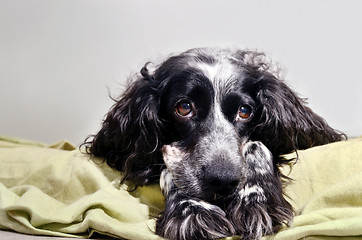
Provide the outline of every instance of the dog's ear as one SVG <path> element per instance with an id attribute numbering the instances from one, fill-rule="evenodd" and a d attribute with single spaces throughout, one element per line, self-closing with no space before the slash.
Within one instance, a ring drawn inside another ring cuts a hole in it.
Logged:
<path id="1" fill-rule="evenodd" d="M 157 163 L 162 160 L 160 151 L 162 124 L 158 117 L 157 82 L 153 77 L 149 75 L 146 66 L 141 70 L 142 76 L 132 83 L 118 101 L 112 107 L 105 117 L 101 129 L 88 144 L 88 152 L 93 155 L 99 157 L 104 157 L 109 165 L 124 173 L 124 179 L 130 179 L 137 185 L 143 185 L 150 181 L 154 171 L 158 172 L 160 171 L 153 168 L 162 165 Z"/>
<path id="2" fill-rule="evenodd" d="M 255 97 L 258 106 L 255 112 L 252 129 L 249 135 L 253 138 L 261 140 L 272 152 L 276 156 L 300 149 L 305 149 L 314 146 L 326 144 L 344 139 L 345 135 L 335 130 L 328 125 L 325 120 L 312 111 L 307 105 L 305 99 L 300 98 L 296 93 L 281 80 L 279 80 L 278 73 L 270 70 L 270 64 L 264 62 L 264 55 L 255 52 L 255 58 L 250 57 L 245 67 L 247 72 L 246 77 L 249 78 L 245 87 L 252 95 L 252 92 L 256 93 Z"/>
<path id="3" fill-rule="evenodd" d="M 259 116 L 259 125 L 257 126 L 260 132 L 265 132 L 263 141 L 277 154 L 282 154 L 287 153 L 293 150 L 304 149 L 311 147 L 341 140 L 343 135 L 332 128 L 327 124 L 325 120 L 312 111 L 306 104 L 305 100 L 298 97 L 284 82 L 272 77 L 261 79 L 259 83 L 259 92 L 257 96 L 260 103 Z"/>

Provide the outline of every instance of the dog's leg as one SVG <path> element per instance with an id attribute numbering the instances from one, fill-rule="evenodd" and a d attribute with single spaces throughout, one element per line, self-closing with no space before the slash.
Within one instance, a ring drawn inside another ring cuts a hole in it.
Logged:
<path id="1" fill-rule="evenodd" d="M 166 199 L 166 205 L 165 210 L 156 223 L 156 234 L 157 234 L 168 239 L 177 240 L 204 239 L 217 239 L 229 236 L 235 234 L 234 228 L 227 218 L 225 213 L 221 208 L 196 198 L 191 198 L 182 194 L 172 181 L 172 175 L 166 168 L 161 175 L 160 185 Z"/>
<path id="2" fill-rule="evenodd" d="M 228 217 L 234 225 L 237 233 L 243 235 L 243 239 L 260 239 L 263 235 L 272 234 L 281 228 L 283 222 L 290 222 L 293 215 L 292 209 L 289 203 L 283 198 L 281 181 L 273 166 L 273 157 L 269 150 L 260 142 L 246 142 L 242 147 L 241 151 L 248 167 L 248 172 L 245 184 L 238 193 L 230 205 L 228 211 L 229 215 Z"/>

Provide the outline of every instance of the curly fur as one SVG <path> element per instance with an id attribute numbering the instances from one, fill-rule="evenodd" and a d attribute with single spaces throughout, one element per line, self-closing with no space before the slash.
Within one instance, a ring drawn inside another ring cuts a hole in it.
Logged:
<path id="1" fill-rule="evenodd" d="M 157 220 L 156 233 L 170 239 L 215 239 L 237 234 L 246 239 L 259 238 L 266 234 L 271 234 L 279 230 L 282 224 L 290 222 L 293 216 L 292 208 L 284 198 L 282 192 L 282 177 L 278 167 L 288 162 L 279 155 L 344 139 L 345 135 L 333 129 L 319 116 L 306 106 L 306 102 L 290 89 L 272 68 L 264 54 L 253 51 L 231 50 L 203 48 L 190 50 L 170 57 L 158 66 L 154 72 L 148 71 L 148 62 L 140 73 L 106 115 L 101 130 L 89 141 L 85 143 L 90 154 L 105 158 L 108 164 L 124 174 L 124 180 L 130 180 L 139 186 L 159 181 L 166 200 L 165 210 Z M 187 102 L 192 108 L 192 116 L 183 116 L 177 113 L 177 107 L 180 102 Z M 250 111 L 248 116 L 244 118 L 239 117 L 241 106 L 245 106 Z"/>

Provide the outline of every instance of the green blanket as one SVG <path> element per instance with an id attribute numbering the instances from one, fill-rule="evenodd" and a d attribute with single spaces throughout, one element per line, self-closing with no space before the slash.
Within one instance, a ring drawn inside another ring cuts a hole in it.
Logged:
<path id="1" fill-rule="evenodd" d="M 120 185 L 120 173 L 111 169 L 100 159 L 90 160 L 88 155 L 84 154 L 65 141 L 49 146 L 42 144 L 7 138 L 0 138 L 0 229 L 8 229 L 23 233 L 69 237 L 88 237 L 97 232 L 126 239 L 161 239 L 152 232 L 155 226 L 155 217 L 162 210 L 164 202 L 158 186 L 149 186 L 140 188 L 132 192 L 127 191 L 131 184 Z M 290 170 L 287 166 L 283 171 L 295 180 L 287 186 L 286 191 L 297 214 L 291 227 L 285 227 L 276 235 L 265 237 L 265 239 L 313 239 L 339 239 L 343 236 L 349 239 L 362 238 L 362 138 L 346 141 L 313 148 L 299 152 L 299 160 Z M 296 155 L 290 154 L 290 158 Z"/>

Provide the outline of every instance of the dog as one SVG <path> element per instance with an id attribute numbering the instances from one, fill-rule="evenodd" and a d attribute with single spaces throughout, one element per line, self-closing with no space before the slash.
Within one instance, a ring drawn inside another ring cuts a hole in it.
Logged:
<path id="1" fill-rule="evenodd" d="M 195 239 L 216 239 L 239 234 L 244 239 L 259 239 L 264 235 L 272 234 L 280 230 L 283 224 L 290 224 L 293 218 L 293 209 L 283 195 L 283 186 L 288 179 L 280 173 L 279 167 L 289 161 L 280 156 L 293 151 L 342 140 L 346 138 L 344 134 L 333 129 L 307 106 L 306 101 L 298 96 L 279 76 L 279 72 L 275 70 L 265 54 L 257 51 L 207 48 L 196 48 L 169 57 L 151 71 L 148 62 L 133 79 L 128 88 L 112 107 L 105 117 L 101 130 L 86 142 L 88 152 L 94 156 L 105 158 L 107 164 L 123 173 L 123 179 L 132 181 L 137 187 L 158 182 L 165 197 L 165 209 L 156 220 L 156 234 L 172 240 Z"/>

